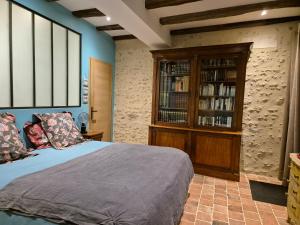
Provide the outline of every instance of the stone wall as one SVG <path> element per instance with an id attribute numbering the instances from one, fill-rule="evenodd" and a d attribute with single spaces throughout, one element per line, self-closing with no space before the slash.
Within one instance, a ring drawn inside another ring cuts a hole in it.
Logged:
<path id="1" fill-rule="evenodd" d="M 254 41 L 254 46 L 247 67 L 244 110 L 243 121 L 243 131 L 241 161 L 241 168 L 248 172 L 273 176 L 277 176 L 279 161 L 281 137 L 286 86 L 289 68 L 291 44 L 291 38 L 297 27 L 296 23 L 284 23 L 286 24 L 273 25 L 251 28 L 247 28 L 224 31 L 211 32 L 173 37 L 173 47 L 185 47 L 245 42 Z M 146 144 L 148 140 L 148 126 L 151 122 L 152 75 L 153 67 L 152 57 L 147 46 L 137 40 L 117 41 L 116 51 L 115 107 L 114 128 L 114 140 L 118 142 L 137 143 L 141 143 Z"/>

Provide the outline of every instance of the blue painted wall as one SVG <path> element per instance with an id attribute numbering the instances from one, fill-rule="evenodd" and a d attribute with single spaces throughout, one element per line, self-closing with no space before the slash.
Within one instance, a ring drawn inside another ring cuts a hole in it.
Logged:
<path id="1" fill-rule="evenodd" d="M 113 73 L 114 75 L 115 57 L 115 46 L 114 42 L 109 35 L 103 32 L 98 32 L 95 27 L 81 19 L 79 19 L 73 16 L 70 11 L 61 6 L 57 3 L 51 2 L 53 3 L 48 2 L 45 0 L 14 0 L 17 2 L 33 10 L 78 32 L 82 34 L 82 78 L 87 80 L 89 73 L 89 58 L 92 57 L 102 60 L 113 65 Z M 26 109 L 4 110 L 0 110 L 0 112 L 10 112 L 17 116 L 17 126 L 21 129 L 26 121 L 32 121 L 32 113 L 60 112 L 65 111 L 69 111 L 73 113 L 73 117 L 76 118 L 80 112 L 89 110 L 87 105 L 82 105 L 82 107 L 71 108 L 41 109 Z"/>

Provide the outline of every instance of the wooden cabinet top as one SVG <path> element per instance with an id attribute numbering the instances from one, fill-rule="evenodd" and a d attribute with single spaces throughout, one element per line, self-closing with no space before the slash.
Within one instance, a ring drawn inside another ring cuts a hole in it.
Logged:
<path id="1" fill-rule="evenodd" d="M 102 131 L 90 131 L 87 133 L 83 134 L 82 133 L 83 137 L 88 138 L 94 138 L 92 137 L 103 135 L 104 132 Z"/>
<path id="2" fill-rule="evenodd" d="M 179 48 L 168 49 L 158 50 L 154 50 L 150 51 L 153 55 L 153 57 L 161 57 L 169 55 L 175 55 L 173 54 L 180 55 L 185 55 L 206 54 L 219 54 L 221 49 L 223 51 L 220 53 L 225 53 L 227 54 L 241 52 L 249 52 L 253 46 L 253 42 L 244 42 L 246 43 L 229 44 L 219 45 L 201 46 L 197 47 Z"/>
<path id="3" fill-rule="evenodd" d="M 299 154 L 297 153 L 291 153 L 290 156 L 290 158 L 294 164 L 296 164 L 300 169 L 300 160 L 297 155 Z"/>

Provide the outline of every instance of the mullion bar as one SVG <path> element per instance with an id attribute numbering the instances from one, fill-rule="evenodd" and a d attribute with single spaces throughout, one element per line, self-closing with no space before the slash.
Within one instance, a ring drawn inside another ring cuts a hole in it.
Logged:
<path id="1" fill-rule="evenodd" d="M 13 3 L 9 2 L 9 44 L 10 64 L 10 104 L 12 109 L 14 106 L 14 102 L 13 85 L 13 51 L 12 34 L 12 4 Z"/>
<path id="2" fill-rule="evenodd" d="M 66 106 L 69 106 L 69 39 L 68 41 L 69 37 L 69 33 L 67 28 L 66 30 L 66 65 L 67 63 L 66 68 L 66 93 L 67 91 L 66 96 Z"/>
<path id="3" fill-rule="evenodd" d="M 35 62 L 36 58 L 35 53 L 35 16 L 33 12 L 32 15 L 32 40 L 33 56 L 33 106 L 36 107 L 36 67 Z"/>
<path id="4" fill-rule="evenodd" d="M 53 54 L 54 54 L 53 51 L 53 22 L 51 22 L 51 105 L 53 108 L 54 104 L 54 71 Z"/>

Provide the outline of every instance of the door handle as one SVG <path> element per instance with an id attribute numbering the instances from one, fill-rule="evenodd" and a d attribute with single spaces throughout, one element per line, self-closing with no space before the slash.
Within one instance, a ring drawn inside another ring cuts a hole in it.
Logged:
<path id="1" fill-rule="evenodd" d="M 96 120 L 94 120 L 94 113 L 99 111 L 95 110 L 94 111 L 94 107 L 91 107 L 91 118 L 92 122 L 96 122 Z"/>

